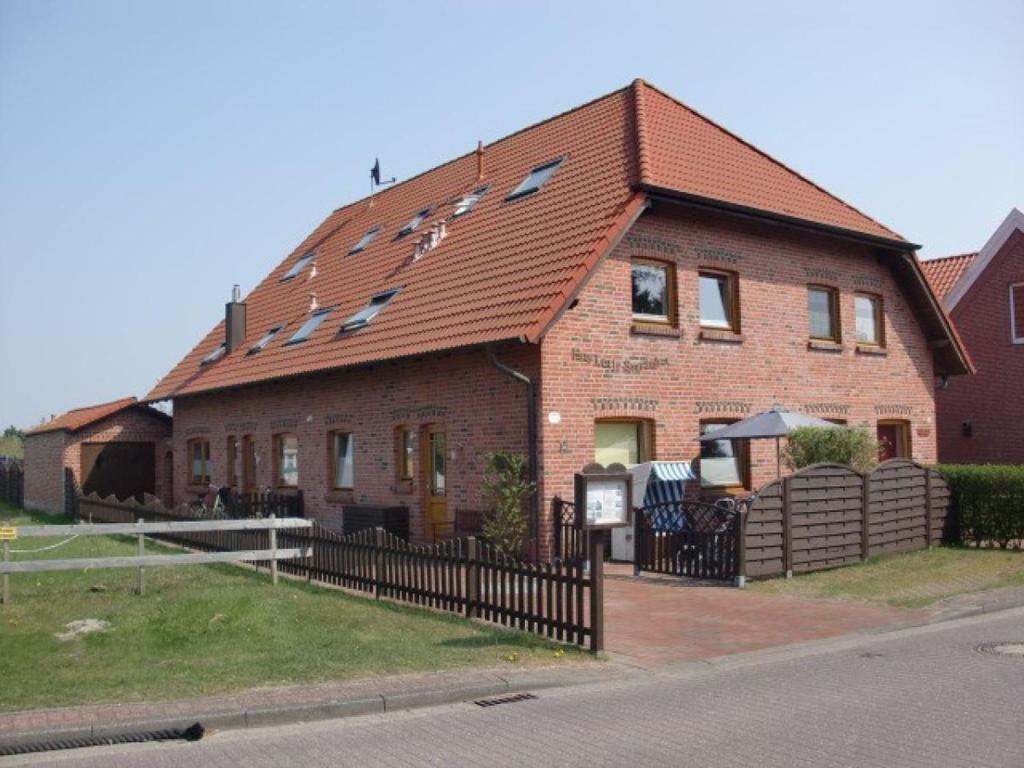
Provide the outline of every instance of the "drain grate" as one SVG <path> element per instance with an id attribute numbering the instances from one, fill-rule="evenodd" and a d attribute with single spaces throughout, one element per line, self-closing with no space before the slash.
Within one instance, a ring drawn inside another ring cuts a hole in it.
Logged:
<path id="1" fill-rule="evenodd" d="M 537 696 L 531 693 L 521 693 L 518 694 L 495 698 L 477 700 L 473 702 L 478 706 L 483 707 L 490 707 L 505 704 L 537 699 Z"/>
<path id="2" fill-rule="evenodd" d="M 1024 660 L 1024 642 L 1020 641 L 1008 641 L 1004 642 L 994 642 L 984 643 L 976 647 L 979 652 L 996 655 L 1016 657 Z"/>

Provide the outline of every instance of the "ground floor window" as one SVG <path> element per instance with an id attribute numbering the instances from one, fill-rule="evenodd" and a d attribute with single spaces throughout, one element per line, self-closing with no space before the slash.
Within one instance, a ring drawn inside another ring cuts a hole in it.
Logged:
<path id="1" fill-rule="evenodd" d="M 908 421 L 894 420 L 878 421 L 877 428 L 877 437 L 879 445 L 879 460 L 884 461 L 895 458 L 911 458 L 912 454 L 910 425 Z"/>
<path id="2" fill-rule="evenodd" d="M 595 422 L 595 461 L 605 466 L 614 463 L 630 466 L 648 461 L 653 458 L 652 430 L 650 422 L 645 420 L 610 420 Z"/>
<path id="3" fill-rule="evenodd" d="M 350 432 L 335 431 L 330 434 L 332 479 L 332 487 L 336 490 L 349 490 L 353 488 L 354 476 L 354 436 Z"/>
<path id="4" fill-rule="evenodd" d="M 256 457 L 255 442 L 252 435 L 244 435 L 241 441 L 241 489 L 243 493 L 248 493 L 253 490 L 256 480 Z"/>
<path id="5" fill-rule="evenodd" d="M 230 488 L 237 490 L 239 478 L 239 463 L 240 457 L 238 439 L 234 436 L 227 437 L 227 462 L 228 478 L 227 483 Z"/>
<path id="6" fill-rule="evenodd" d="M 732 440 L 716 440 L 700 443 L 700 466 L 701 486 L 705 488 L 725 488 L 746 487 L 748 470 L 747 447 L 746 441 Z M 729 425 L 736 420 L 707 420 L 700 423 L 700 436 L 704 436 Z"/>
<path id="7" fill-rule="evenodd" d="M 288 433 L 274 435 L 275 473 L 275 484 L 279 487 L 293 488 L 298 486 L 298 445 L 296 435 Z"/>
<path id="8" fill-rule="evenodd" d="M 410 427 L 400 426 L 395 429 L 395 442 L 396 476 L 399 481 L 412 480 L 414 469 L 414 458 L 415 446 L 413 437 L 414 433 Z"/>
<path id="9" fill-rule="evenodd" d="M 187 448 L 189 459 L 189 482 L 194 485 L 210 485 L 211 479 L 210 444 L 208 439 L 199 438 L 188 441 Z"/>

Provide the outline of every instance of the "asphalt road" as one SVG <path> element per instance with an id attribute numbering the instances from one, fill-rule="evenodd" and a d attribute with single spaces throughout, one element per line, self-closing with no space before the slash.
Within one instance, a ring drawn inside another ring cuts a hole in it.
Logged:
<path id="1" fill-rule="evenodd" d="M 840 640 L 809 652 L 770 654 L 713 668 L 696 665 L 621 682 L 537 692 L 537 699 L 484 708 L 468 703 L 418 711 L 217 734 L 196 743 L 131 745 L 10 758 L 9 764 L 116 767 L 123 766 L 303 766 L 524 766 L 753 766 L 885 766 L 997 766 L 1024 767 L 1024 656 L 1000 656 L 977 651 L 986 642 L 1024 642 L 1024 608 L 1011 611 L 868 638 Z"/>

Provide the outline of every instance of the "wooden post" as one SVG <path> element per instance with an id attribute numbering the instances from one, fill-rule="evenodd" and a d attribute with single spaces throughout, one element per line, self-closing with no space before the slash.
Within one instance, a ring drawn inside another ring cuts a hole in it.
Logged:
<path id="1" fill-rule="evenodd" d="M 590 652 L 596 654 L 604 650 L 603 576 L 604 544 L 602 537 L 596 535 L 591 537 L 589 550 L 590 570 L 590 621 L 591 625 L 590 644 Z"/>
<path id="2" fill-rule="evenodd" d="M 735 587 L 740 588 L 745 587 L 746 579 L 746 533 L 748 508 L 746 504 L 741 504 L 737 510 L 736 515 L 737 519 L 735 532 L 736 538 L 736 566 Z"/>
<path id="3" fill-rule="evenodd" d="M 870 473 L 864 475 L 863 479 L 861 547 L 862 561 L 866 561 L 870 554 Z"/>
<path id="4" fill-rule="evenodd" d="M 379 599 L 382 591 L 383 571 L 383 563 L 384 531 L 383 527 L 377 526 L 374 531 L 374 590 L 375 598 Z"/>
<path id="5" fill-rule="evenodd" d="M 139 566 L 137 591 L 140 596 L 144 595 L 145 587 L 145 567 L 141 563 Z M 138 546 L 138 555 L 140 558 L 144 556 L 144 542 L 145 538 L 143 534 L 139 533 L 137 536 Z M 141 517 L 137 519 L 137 524 L 143 524 L 145 519 Z"/>
<path id="6" fill-rule="evenodd" d="M 470 536 L 467 540 L 466 579 L 466 617 L 475 619 L 479 614 L 479 578 L 478 543 L 475 536 Z"/>
<path id="7" fill-rule="evenodd" d="M 932 509 L 933 503 L 932 474 L 929 468 L 923 468 L 925 475 L 925 545 L 928 550 L 932 550 L 932 533 L 933 513 Z"/>
<path id="8" fill-rule="evenodd" d="M 9 574 L 4 573 L 2 577 L 2 602 L 6 609 L 10 601 L 9 586 Z M 4 539 L 2 549 L 2 562 L 9 562 L 10 558 L 10 548 L 9 541 L 5 540 Z"/>
<path id="9" fill-rule="evenodd" d="M 785 578 L 789 579 L 793 577 L 792 550 L 792 524 L 791 493 L 791 476 L 787 476 L 782 482 L 783 542 L 783 559 Z"/>
<path id="10" fill-rule="evenodd" d="M 269 528 L 269 544 L 271 552 L 271 557 L 270 566 L 272 585 L 276 586 L 278 582 L 277 540 L 277 532 L 276 527 Z M 276 515 L 272 512 L 269 516 L 270 521 L 275 524 Z"/>

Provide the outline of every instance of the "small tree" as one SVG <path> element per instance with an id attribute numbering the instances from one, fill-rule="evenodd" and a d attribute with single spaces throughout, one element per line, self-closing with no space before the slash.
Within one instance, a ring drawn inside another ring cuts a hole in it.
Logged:
<path id="1" fill-rule="evenodd" d="M 844 427 L 833 428 L 817 427 L 799 427 L 788 434 L 784 457 L 787 466 L 792 470 L 798 470 L 804 467 L 819 463 L 833 463 L 847 465 L 860 472 L 870 471 L 878 462 L 878 442 L 868 429 Z"/>
<path id="2" fill-rule="evenodd" d="M 483 480 L 483 489 L 487 508 L 483 517 L 483 535 L 503 554 L 518 555 L 525 545 L 528 533 L 527 519 L 524 510 L 524 501 L 536 490 L 535 484 L 526 479 L 527 458 L 520 454 L 495 452 L 486 454 L 487 463 Z"/>

